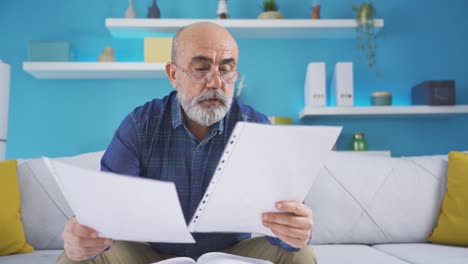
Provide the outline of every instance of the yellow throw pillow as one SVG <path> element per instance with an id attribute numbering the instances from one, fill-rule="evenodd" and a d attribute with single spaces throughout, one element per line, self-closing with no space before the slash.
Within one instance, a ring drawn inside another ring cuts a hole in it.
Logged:
<path id="1" fill-rule="evenodd" d="M 463 246 L 468 246 L 468 153 L 466 153 L 451 151 L 448 156 L 447 185 L 447 189 L 442 204 L 441 210 L 436 227 L 429 237 L 429 240 L 434 243 Z"/>
<path id="2" fill-rule="evenodd" d="M 26 242 L 25 236 L 22 223 L 20 219 L 21 214 L 19 185 L 17 175 L 17 160 L 10 160 L 8 161 L 0 161 L 0 242 L 0 256 L 17 253 L 29 253 L 34 251 L 33 247 Z"/>

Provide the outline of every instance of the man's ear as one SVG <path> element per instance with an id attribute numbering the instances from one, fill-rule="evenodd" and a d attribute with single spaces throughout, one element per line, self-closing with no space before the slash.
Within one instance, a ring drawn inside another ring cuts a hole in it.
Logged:
<path id="1" fill-rule="evenodd" d="M 167 75 L 170 82 L 174 89 L 176 89 L 177 85 L 176 72 L 176 66 L 171 63 L 167 63 L 165 68 L 166 72 Z"/>

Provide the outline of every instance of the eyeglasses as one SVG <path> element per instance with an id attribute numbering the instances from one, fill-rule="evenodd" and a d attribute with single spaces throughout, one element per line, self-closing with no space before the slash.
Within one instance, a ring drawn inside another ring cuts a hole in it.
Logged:
<path id="1" fill-rule="evenodd" d="M 181 67 L 175 63 L 171 63 L 174 65 L 178 68 L 189 78 L 194 82 L 200 84 L 206 84 L 210 82 L 214 76 L 215 75 L 220 75 L 221 79 L 226 83 L 230 84 L 235 83 L 238 78 L 241 75 L 236 71 L 238 70 L 230 71 L 219 71 L 218 73 L 214 73 L 214 71 L 194 71 L 193 73 L 189 73 Z"/>

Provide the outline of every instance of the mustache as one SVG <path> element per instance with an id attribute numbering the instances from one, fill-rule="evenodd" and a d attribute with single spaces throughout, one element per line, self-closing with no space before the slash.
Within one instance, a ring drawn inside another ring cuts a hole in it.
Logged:
<path id="1" fill-rule="evenodd" d="M 207 100 L 213 99 L 217 99 L 225 103 L 228 101 L 228 97 L 219 89 L 209 89 L 199 94 L 201 95 L 197 96 L 195 102 L 198 103 Z"/>

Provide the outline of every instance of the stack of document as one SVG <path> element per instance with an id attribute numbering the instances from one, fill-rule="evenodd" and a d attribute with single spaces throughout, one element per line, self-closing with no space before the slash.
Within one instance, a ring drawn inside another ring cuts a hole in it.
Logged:
<path id="1" fill-rule="evenodd" d="M 257 233 L 274 236 L 270 229 L 263 226 L 261 217 L 263 212 L 278 212 L 274 204 L 279 201 L 303 201 L 337 138 L 341 130 L 341 127 L 309 126 L 275 126 L 242 122 L 238 122 L 235 127 L 206 192 L 188 227 L 183 214 L 174 183 L 89 170 L 46 158 L 45 161 L 78 220 L 81 224 L 97 230 L 101 236 L 118 240 L 178 243 L 195 243 L 190 232 L 228 232 Z"/>

